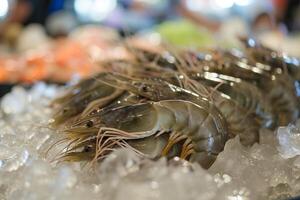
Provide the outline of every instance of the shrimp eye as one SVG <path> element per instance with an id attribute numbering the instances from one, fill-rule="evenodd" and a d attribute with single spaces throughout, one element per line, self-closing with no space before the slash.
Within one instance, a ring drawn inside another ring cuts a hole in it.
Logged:
<path id="1" fill-rule="evenodd" d="M 141 86 L 140 84 L 139 91 L 142 92 L 147 92 L 148 90 L 147 86 L 143 84 Z"/>
<path id="2" fill-rule="evenodd" d="M 86 127 L 90 128 L 91 127 L 94 125 L 93 121 L 89 120 L 86 124 Z"/>
<path id="3" fill-rule="evenodd" d="M 65 108 L 64 108 L 62 112 L 65 113 L 69 110 Z"/>
<path id="4" fill-rule="evenodd" d="M 92 148 L 93 147 L 87 146 L 85 146 L 83 150 L 83 152 L 91 152 Z"/>
<path id="5" fill-rule="evenodd" d="M 147 86 L 142 86 L 141 88 L 143 92 L 147 92 L 148 91 Z"/>

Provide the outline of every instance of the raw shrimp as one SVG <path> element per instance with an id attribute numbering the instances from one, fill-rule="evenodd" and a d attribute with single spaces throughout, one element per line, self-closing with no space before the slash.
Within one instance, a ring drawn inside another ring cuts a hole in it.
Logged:
<path id="1" fill-rule="evenodd" d="M 218 115 L 214 115 L 210 107 L 203 107 L 189 101 L 179 100 L 165 100 L 163 101 L 142 103 L 138 104 L 119 107 L 103 111 L 95 115 L 93 119 L 65 130 L 69 137 L 73 137 L 69 150 L 63 153 L 62 158 L 67 158 L 67 160 L 81 160 L 80 158 L 84 152 L 84 147 L 88 147 L 90 152 L 95 153 L 95 160 L 100 160 L 117 147 L 130 148 L 140 155 L 154 159 L 163 156 L 169 157 L 180 156 L 181 158 L 200 163 L 203 167 L 207 168 L 212 164 L 219 152 L 223 150 L 224 145 L 227 139 L 227 132 L 226 127 L 221 123 Z"/>
<path id="2" fill-rule="evenodd" d="M 264 70 L 256 66 L 251 65 L 246 59 L 233 59 L 232 56 L 226 56 L 226 54 L 217 56 L 213 54 L 201 54 L 197 53 L 189 54 L 185 55 L 185 60 L 191 60 L 186 64 L 189 66 L 184 68 L 186 72 L 193 73 L 215 72 L 216 73 L 223 74 L 238 78 L 249 81 L 254 82 L 258 81 L 261 77 L 267 77 L 271 76 Z"/>
<path id="3" fill-rule="evenodd" d="M 226 77 L 224 75 L 231 76 L 240 80 L 240 82 L 243 80 L 249 82 L 247 87 L 240 88 L 244 90 L 252 84 L 266 93 L 263 97 L 262 105 L 265 105 L 265 112 L 269 114 L 261 116 L 263 117 L 266 116 L 265 121 L 268 128 L 275 128 L 279 125 L 286 125 L 290 122 L 295 120 L 298 116 L 298 100 L 296 96 L 296 90 L 292 78 L 283 70 L 273 73 L 271 69 L 269 71 L 265 68 L 254 68 L 246 63 L 248 63 L 247 61 L 243 62 L 237 60 L 240 66 L 238 67 L 232 64 L 229 64 L 227 69 L 223 64 L 219 69 L 217 64 L 212 64 L 212 68 L 205 69 L 203 66 L 204 71 L 200 68 L 196 66 L 191 69 L 186 68 L 184 69 L 188 69 L 186 73 L 193 79 L 195 75 L 199 74 L 203 76 L 206 72 L 205 71 L 212 71 L 216 72 L 217 78 L 221 76 L 217 74 L 223 74 L 222 77 Z M 221 61 L 225 63 L 226 57 L 221 56 Z M 239 67 L 246 68 L 244 72 L 240 71 Z M 250 91 L 252 91 L 253 87 L 251 87 L 252 89 L 247 91 L 251 94 Z"/>
<path id="4" fill-rule="evenodd" d="M 56 100 L 55 100 L 54 104 L 59 104 L 53 117 L 54 121 L 52 125 L 56 126 L 60 125 L 79 114 L 85 109 L 92 107 L 98 106 L 99 107 L 104 106 L 112 101 L 121 95 L 124 91 L 119 90 L 104 83 L 99 81 L 95 81 L 95 78 L 100 79 L 106 76 L 107 73 L 100 73 L 95 77 L 82 81 L 71 90 L 62 97 Z"/>
<path id="5" fill-rule="evenodd" d="M 274 120 L 274 113 L 272 113 L 272 107 L 262 93 L 262 90 L 253 84 L 251 84 L 238 78 L 232 77 L 227 75 L 209 72 L 205 72 L 201 74 L 199 73 L 193 73 L 189 75 L 193 80 L 212 87 L 216 87 L 218 91 L 219 91 L 229 96 L 241 106 L 248 113 L 254 113 L 257 115 L 261 125 L 263 127 L 269 128 L 273 126 Z"/>
<path id="6" fill-rule="evenodd" d="M 290 75 L 296 80 L 300 81 L 300 62 L 298 58 L 288 56 L 283 53 L 280 53 L 269 48 L 268 48 L 251 38 L 243 38 L 241 40 L 245 47 L 245 51 L 249 59 L 253 61 L 254 62 L 262 63 L 270 66 L 273 73 L 279 73 L 283 70 L 287 69 Z"/>
<path id="7" fill-rule="evenodd" d="M 276 117 L 276 121 L 275 126 L 285 126 L 296 121 L 299 115 L 299 109 L 298 111 L 299 106 L 298 99 L 296 95 L 296 90 L 294 86 L 293 81 L 288 74 L 279 74 L 277 75 L 273 75 L 271 81 L 266 81 L 261 86 L 266 93 L 266 97 L 270 103 L 275 117 Z"/>
<path id="8" fill-rule="evenodd" d="M 224 115 L 228 128 L 230 137 L 233 137 L 239 134 L 241 139 L 242 144 L 247 145 L 251 145 L 259 141 L 258 135 L 259 129 L 259 125 L 256 120 L 252 118 L 251 113 L 249 113 L 229 98 L 225 98 L 221 93 L 215 92 L 212 99 L 216 106 L 211 105 L 212 103 L 206 98 L 202 95 L 210 90 L 205 91 L 205 87 L 199 83 L 195 83 L 197 88 L 195 92 L 181 88 L 162 80 L 158 81 L 132 79 L 116 74 L 112 74 L 111 77 L 106 75 L 106 79 L 102 79 L 102 81 L 106 81 L 106 83 L 120 87 L 125 90 L 127 90 L 153 101 L 168 100 L 173 99 L 190 101 L 200 106 L 206 107 L 216 108 L 211 110 L 215 115 L 219 115 L 222 119 Z M 224 119 L 220 122 L 224 123 Z"/>

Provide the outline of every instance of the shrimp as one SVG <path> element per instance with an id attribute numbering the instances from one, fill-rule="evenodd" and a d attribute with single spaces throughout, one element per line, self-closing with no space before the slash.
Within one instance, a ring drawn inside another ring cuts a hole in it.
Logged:
<path id="1" fill-rule="evenodd" d="M 191 60 L 189 66 L 190 67 L 185 67 L 186 72 L 193 73 L 197 73 L 212 72 L 226 75 L 242 79 L 254 83 L 263 77 L 270 77 L 266 70 L 253 65 L 246 60 L 248 59 L 241 59 L 235 58 L 229 54 L 222 53 L 223 55 L 214 55 L 220 52 L 215 52 L 214 54 L 205 54 L 200 56 L 196 53 L 185 55 L 186 60 Z"/>
<path id="2" fill-rule="evenodd" d="M 298 115 L 298 100 L 296 96 L 296 90 L 294 86 L 294 82 L 286 71 L 279 71 L 273 74 L 272 70 L 268 70 L 265 68 L 253 68 L 245 62 L 238 61 L 240 67 L 247 69 L 245 72 L 241 73 L 238 68 L 235 67 L 235 65 L 228 65 L 228 69 L 221 66 L 221 68 L 215 67 L 208 69 L 204 69 L 204 72 L 197 68 L 197 66 L 192 69 L 188 69 L 186 73 L 193 79 L 197 74 L 204 75 L 211 71 L 216 72 L 217 77 L 215 75 L 214 78 L 221 78 L 220 74 L 224 77 L 224 75 L 231 76 L 238 79 L 250 83 L 240 88 L 247 92 L 246 88 L 253 88 L 247 91 L 249 95 L 251 90 L 254 91 L 254 87 L 260 88 L 265 94 L 263 95 L 262 104 L 265 108 L 264 112 L 268 114 L 266 115 L 259 110 L 259 115 L 263 114 L 262 116 L 263 124 L 265 120 L 266 127 L 270 128 L 274 128 L 280 125 L 285 125 L 291 121 L 295 121 Z M 252 70 L 248 70 L 250 66 Z M 253 84 L 253 87 L 249 86 Z"/>
<path id="3" fill-rule="evenodd" d="M 222 74 L 207 72 L 202 73 L 204 74 L 197 73 L 193 73 L 188 76 L 196 81 L 212 87 L 217 87 L 218 91 L 225 94 L 229 96 L 241 106 L 248 113 L 254 113 L 258 116 L 258 120 L 259 120 L 262 127 L 268 128 L 272 127 L 274 122 L 273 117 L 274 119 L 274 113 L 272 113 L 272 108 L 270 104 L 264 96 L 261 89 L 254 85 L 235 77 L 229 76 Z"/>
<path id="4" fill-rule="evenodd" d="M 259 125 L 255 119 L 235 102 L 230 99 L 226 98 L 220 93 L 214 92 L 213 99 L 215 105 L 213 105 L 207 98 L 201 95 L 208 91 L 203 91 L 204 86 L 199 84 L 200 83 L 195 83 L 197 88 L 196 93 L 189 90 L 177 86 L 162 80 L 161 81 L 155 80 L 155 81 L 139 79 L 133 79 L 127 78 L 121 75 L 111 74 L 111 76 L 106 76 L 106 80 L 102 79 L 102 81 L 106 81 L 106 83 L 120 87 L 125 90 L 127 90 L 153 101 L 157 101 L 174 99 L 179 100 L 185 100 L 190 101 L 200 106 L 205 107 L 212 107 L 211 112 L 215 115 L 219 115 L 222 120 L 221 122 L 227 124 L 229 132 L 229 137 L 234 137 L 239 134 L 242 144 L 247 145 L 251 145 L 259 141 L 258 135 L 259 131 Z"/>
<path id="5" fill-rule="evenodd" d="M 130 47 L 130 49 L 129 49 L 132 53 L 136 55 L 136 61 L 139 63 L 151 63 L 166 69 L 176 70 L 177 69 L 176 64 L 178 62 L 176 58 L 168 51 L 164 51 L 158 52 L 150 51 L 148 50 L 135 47 Z"/>
<path id="6" fill-rule="evenodd" d="M 215 51 L 205 54 L 182 51 L 178 57 L 170 53 L 166 56 L 150 52 L 142 52 L 146 57 L 137 57 L 135 61 L 109 62 L 105 63 L 105 67 L 120 73 L 107 72 L 99 74 L 93 78 L 85 80 L 76 86 L 64 96 L 55 102 L 60 105 L 59 109 L 75 109 L 74 113 L 62 116 L 63 120 L 74 117 L 61 131 L 69 142 L 65 150 L 61 153 L 60 158 L 66 161 L 101 161 L 116 148 L 129 148 L 139 155 L 154 159 L 164 156 L 170 158 L 177 156 L 187 160 L 200 163 L 203 167 L 208 168 L 214 161 L 219 152 L 223 150 L 226 141 L 238 135 L 242 144 L 246 146 L 250 146 L 259 141 L 259 131 L 261 127 L 273 128 L 278 125 L 283 125 L 298 118 L 298 103 L 292 78 L 287 74 L 287 70 L 275 71 L 279 67 L 269 66 L 270 63 L 257 63 L 254 59 L 224 51 Z"/>
<path id="7" fill-rule="evenodd" d="M 296 121 L 299 115 L 298 105 L 298 100 L 293 82 L 292 78 L 287 74 L 280 74 L 278 75 L 273 75 L 271 81 L 265 81 L 262 85 L 263 90 L 266 91 L 266 97 L 270 103 L 272 107 L 273 112 L 276 117 L 276 123 L 274 123 L 278 126 L 284 126 L 288 125 L 288 124 Z"/>
<path id="8" fill-rule="evenodd" d="M 91 78 L 87 79 L 82 80 L 78 83 L 67 90 L 63 95 L 56 98 L 50 103 L 53 105 L 61 105 L 66 102 L 73 98 L 85 89 L 89 87 L 90 87 L 94 80 Z"/>
<path id="9" fill-rule="evenodd" d="M 138 92 L 131 91 L 127 91 L 127 87 L 130 85 L 125 82 L 129 81 L 128 77 L 126 77 L 126 79 L 124 75 L 117 75 L 116 73 L 112 73 L 110 79 L 108 75 L 105 79 L 97 80 L 95 81 L 99 81 L 111 86 L 111 87 L 115 87 L 120 90 L 124 90 L 125 92 L 120 96 L 112 101 L 104 107 L 94 106 L 90 105 L 84 110 L 83 111 L 78 118 L 79 121 L 81 118 L 90 117 L 98 112 L 102 109 L 109 109 L 113 107 L 120 106 L 129 105 L 133 104 L 147 101 L 147 97 L 138 94 Z M 148 82 L 149 84 L 154 82 L 157 81 L 158 83 L 165 79 L 173 82 L 178 85 L 180 81 L 179 78 L 174 76 L 174 74 L 161 74 L 160 78 L 157 73 L 155 77 L 153 73 L 151 77 L 151 78 L 142 72 L 141 73 L 137 72 L 134 79 L 132 76 L 132 81 L 133 79 L 142 80 L 139 78 L 143 78 L 143 82 Z M 123 84 L 127 84 L 127 86 L 120 84 L 122 82 L 116 82 L 115 84 L 112 78 L 118 76 L 119 79 L 120 78 L 125 78 Z M 152 99 L 148 95 L 148 99 Z"/>
<path id="10" fill-rule="evenodd" d="M 121 95 L 125 91 L 117 90 L 116 88 L 95 80 L 95 78 L 100 79 L 106 76 L 107 73 L 100 73 L 95 77 L 82 81 L 71 90 L 63 96 L 56 100 L 54 100 L 54 104 L 56 103 L 60 103 L 56 111 L 53 116 L 54 120 L 52 124 L 54 126 L 58 126 L 63 124 L 71 118 L 76 116 L 81 113 L 84 109 L 88 109 L 91 107 L 97 106 L 99 107 L 104 106 L 109 103 L 113 100 Z"/>
<path id="11" fill-rule="evenodd" d="M 89 147 L 89 154 L 92 152 L 95 156 L 93 161 L 103 159 L 109 152 L 118 147 L 131 149 L 139 155 L 154 159 L 164 156 L 170 158 L 175 156 L 179 156 L 190 161 L 200 163 L 204 168 L 209 168 L 216 158 L 219 152 L 223 150 L 227 137 L 227 133 L 226 126 L 220 122 L 219 115 L 214 115 L 211 111 L 212 108 L 200 106 L 192 102 L 183 100 L 162 100 L 164 101 L 142 103 L 114 108 L 100 112 L 91 120 L 85 121 L 64 131 L 73 138 L 69 150 L 63 153 L 61 158 L 74 161 L 79 159 L 84 152 L 84 147 Z"/>
<path id="12" fill-rule="evenodd" d="M 100 112 L 101 110 L 105 110 L 110 109 L 116 107 L 124 106 L 126 105 L 130 105 L 138 103 L 145 101 L 145 99 L 138 95 L 125 91 L 122 95 L 112 101 L 105 106 L 94 106 L 90 105 L 85 109 L 82 112 L 77 118 L 76 120 L 79 121 L 83 118 L 92 117 L 96 114 Z"/>
<path id="13" fill-rule="evenodd" d="M 289 73 L 294 79 L 299 81 L 300 79 L 300 62 L 298 58 L 288 56 L 283 53 L 280 53 L 268 48 L 251 38 L 243 38 L 241 40 L 245 47 L 246 53 L 249 59 L 253 61 L 253 62 L 257 62 L 269 65 L 272 69 L 270 70 L 275 73 L 279 72 L 283 70 L 287 69 Z"/>

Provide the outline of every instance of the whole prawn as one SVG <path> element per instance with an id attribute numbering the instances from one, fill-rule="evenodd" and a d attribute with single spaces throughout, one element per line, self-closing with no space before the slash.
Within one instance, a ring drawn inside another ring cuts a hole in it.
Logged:
<path id="1" fill-rule="evenodd" d="M 266 94 L 261 98 L 261 105 L 264 105 L 264 110 L 259 111 L 259 116 L 260 114 L 263 118 L 261 119 L 265 121 L 266 127 L 271 128 L 275 128 L 280 125 L 285 125 L 296 120 L 298 116 L 298 105 L 299 105 L 293 80 L 288 73 L 284 70 L 273 73 L 272 70 L 260 69 L 256 67 L 249 65 L 247 61 L 244 62 L 238 61 L 236 62 L 240 65 L 229 64 L 229 66 L 223 65 L 219 69 L 218 64 L 211 64 L 212 68 L 205 69 L 205 67 L 201 68 L 201 66 L 193 65 L 193 68 L 189 68 L 185 67 L 185 72 L 192 79 L 199 80 L 195 75 L 199 74 L 202 76 L 209 73 L 210 71 L 215 72 L 217 77 L 231 76 L 235 79 L 243 80 L 246 83 L 242 85 L 239 83 L 243 90 L 248 88 L 249 93 L 247 93 L 248 95 L 253 94 L 254 87 L 258 88 Z M 254 95 L 255 98 L 259 98 L 259 96 Z M 228 92 L 223 92 L 226 94 Z"/>
<path id="2" fill-rule="evenodd" d="M 114 108 L 100 112 L 88 121 L 83 121 L 79 124 L 68 129 L 68 135 L 78 135 L 73 137 L 72 146 L 68 151 L 63 154 L 62 158 L 74 161 L 81 157 L 90 158 L 93 154 L 95 160 L 100 160 L 115 148 L 119 147 L 124 148 L 129 148 L 141 155 L 155 159 L 161 156 L 172 157 L 177 156 L 195 162 L 199 162 L 203 167 L 208 168 L 213 162 L 220 151 L 222 151 L 227 138 L 226 126 L 219 122 L 219 117 L 212 114 L 209 108 L 203 107 L 189 101 L 179 100 L 162 100 L 164 101 L 142 103 Z M 82 147 L 88 147 L 90 151 L 83 151 Z M 87 129 L 87 123 L 90 123 Z"/>
<path id="3" fill-rule="evenodd" d="M 193 73 L 189 74 L 189 77 L 196 81 L 215 88 L 220 92 L 230 96 L 232 100 L 236 101 L 247 113 L 254 113 L 256 114 L 261 126 L 266 128 L 270 128 L 274 126 L 274 114 L 272 111 L 272 107 L 270 103 L 265 97 L 262 92 L 262 90 L 255 85 L 234 77 L 222 74 L 215 73 L 209 72 L 205 72 L 201 74 L 199 73 Z"/>
<path id="4" fill-rule="evenodd" d="M 245 145 L 251 145 L 259 140 L 258 135 L 259 129 L 259 125 L 256 120 L 252 118 L 250 114 L 242 108 L 235 102 L 221 95 L 221 93 L 215 92 L 212 99 L 213 103 L 203 96 L 207 92 L 210 90 L 196 82 L 193 82 L 193 88 L 189 88 L 189 86 L 185 86 L 187 89 L 181 88 L 166 81 L 162 80 L 153 80 L 155 81 L 140 79 L 133 79 L 119 75 L 115 74 L 111 74 L 111 76 L 106 76 L 106 80 L 102 79 L 102 81 L 106 81 L 106 84 L 110 84 L 123 89 L 139 95 L 153 101 L 168 100 L 172 99 L 185 100 L 190 101 L 198 105 L 205 107 L 210 107 L 215 109 L 209 109 L 214 115 L 218 115 L 223 118 L 221 122 L 225 121 L 228 127 L 229 131 L 229 136 L 233 137 L 239 134 L 241 139 L 241 142 Z M 188 89 L 195 89 L 196 88 L 195 93 Z M 214 103 L 216 105 L 211 105 Z"/>
<path id="5" fill-rule="evenodd" d="M 270 66 L 271 68 L 271 72 L 275 73 L 280 72 L 284 70 L 287 70 L 290 76 L 291 75 L 295 80 L 299 81 L 300 79 L 300 62 L 298 58 L 288 56 L 283 53 L 278 52 L 267 47 L 256 41 L 252 38 L 241 38 L 240 40 L 244 45 L 246 54 L 247 54 L 248 59 L 253 61 L 254 62 L 262 63 Z"/>

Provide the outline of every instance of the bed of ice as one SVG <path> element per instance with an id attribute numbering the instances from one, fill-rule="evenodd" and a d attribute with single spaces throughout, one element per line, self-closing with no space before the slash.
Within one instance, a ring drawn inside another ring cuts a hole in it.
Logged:
<path id="1" fill-rule="evenodd" d="M 156 162 L 139 158 L 134 153 L 124 150 L 117 150 L 93 171 L 79 163 L 62 163 L 56 164 L 50 159 L 51 155 L 46 156 L 46 151 L 51 144 L 61 136 L 47 127 L 51 113 L 51 109 L 48 105 L 49 101 L 63 89 L 56 86 L 39 83 L 29 90 L 17 86 L 13 88 L 12 92 L 3 97 L 1 102 L 0 139 L 0 200 L 17 200 L 21 199 L 32 200 L 49 199 L 53 200 L 60 199 L 83 199 L 122 200 L 126 199 L 137 200 L 203 200 L 234 200 L 287 199 L 300 195 L 300 126 L 296 124 L 285 127 L 281 127 L 275 132 L 261 130 L 261 143 L 248 148 L 241 146 L 238 138 L 228 141 L 224 150 L 213 165 L 208 171 L 203 169 L 198 165 L 175 159 L 168 161 L 161 159 Z"/>

